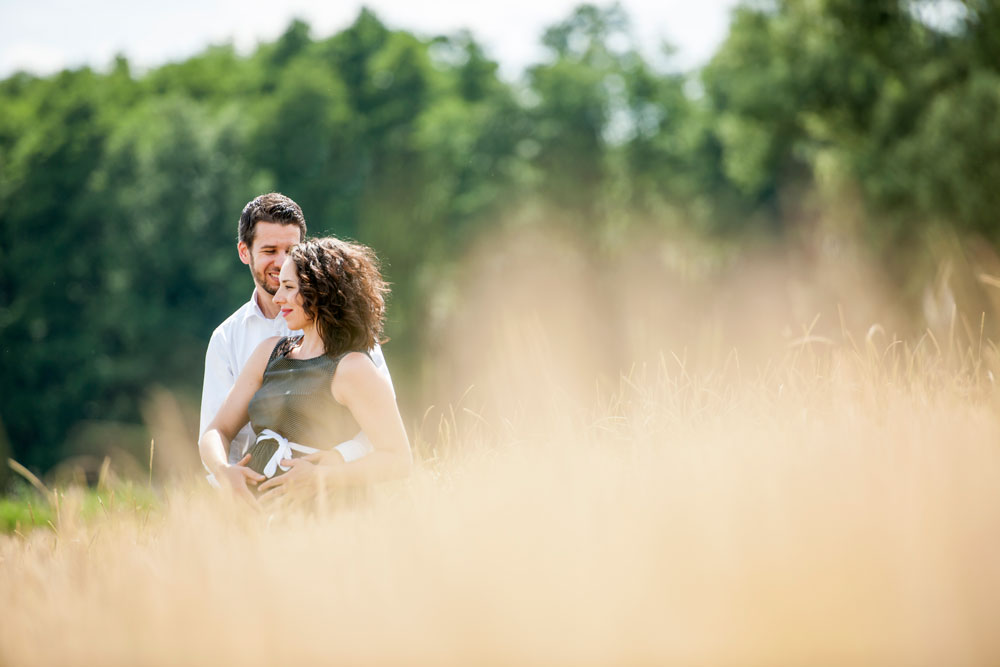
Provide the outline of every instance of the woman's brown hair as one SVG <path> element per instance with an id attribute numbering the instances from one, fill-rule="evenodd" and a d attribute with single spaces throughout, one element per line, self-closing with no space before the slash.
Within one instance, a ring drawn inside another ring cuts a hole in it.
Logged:
<path id="1" fill-rule="evenodd" d="M 328 237 L 308 239 L 292 248 L 289 255 L 295 264 L 305 313 L 312 318 L 324 343 L 326 356 L 336 357 L 351 351 L 368 351 L 377 343 L 382 342 L 385 302 L 389 289 L 380 272 L 378 259 L 369 247 Z"/>

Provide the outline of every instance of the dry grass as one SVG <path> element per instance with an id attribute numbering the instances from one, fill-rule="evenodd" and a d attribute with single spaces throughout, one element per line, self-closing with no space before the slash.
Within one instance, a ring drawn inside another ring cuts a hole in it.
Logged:
<path id="1" fill-rule="evenodd" d="M 545 339 L 546 323 L 530 318 L 495 328 L 486 383 L 443 414 L 431 409 L 416 432 L 423 461 L 410 479 L 378 488 L 369 504 L 257 515 L 236 511 L 202 489 L 176 483 L 166 489 L 163 509 L 150 513 L 119 508 L 96 522 L 80 519 L 78 491 L 63 495 L 56 529 L 0 538 L 0 664 L 313 664 L 320 663 L 828 665 L 968 665 L 1000 663 L 1000 639 L 994 629 L 1000 608 L 1000 413 L 993 385 L 998 356 L 990 339 L 929 334 L 901 344 L 873 329 L 871 336 L 821 336 L 813 329 L 781 342 L 785 352 L 752 364 L 725 350 L 700 367 L 668 352 L 634 366 L 611 386 L 566 387 L 563 348 L 581 341 Z"/>

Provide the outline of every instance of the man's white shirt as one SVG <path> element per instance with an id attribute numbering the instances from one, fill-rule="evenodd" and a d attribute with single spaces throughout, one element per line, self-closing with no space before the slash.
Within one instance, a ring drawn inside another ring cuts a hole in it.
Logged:
<path id="1" fill-rule="evenodd" d="M 288 336 L 298 333 L 289 329 L 283 317 L 267 318 L 257 303 L 255 291 L 249 301 L 218 326 L 211 336 L 206 355 L 199 433 L 204 434 L 253 352 L 265 339 L 275 336 Z M 339 444 L 335 447 L 347 461 L 356 460 L 371 451 L 372 447 L 365 434 L 361 432 L 351 440 Z M 251 426 L 247 423 L 229 445 L 229 463 L 236 463 L 242 458 L 254 436 Z M 388 380 L 391 386 L 391 378 L 380 346 L 376 345 L 369 353 L 377 368 Z"/>

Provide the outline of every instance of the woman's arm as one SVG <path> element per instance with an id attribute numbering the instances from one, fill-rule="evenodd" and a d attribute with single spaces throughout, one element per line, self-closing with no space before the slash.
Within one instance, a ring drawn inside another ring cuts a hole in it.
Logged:
<path id="1" fill-rule="evenodd" d="M 380 372 L 369 357 L 362 353 L 351 353 L 342 358 L 331 384 L 331 390 L 335 399 L 349 409 L 374 448 L 373 452 L 359 460 L 334 467 L 334 477 L 346 484 L 360 482 L 400 478 L 409 474 L 412 464 L 412 453 L 390 381 Z"/>
<path id="2" fill-rule="evenodd" d="M 231 441 L 248 420 L 248 406 L 254 394 L 261 386 L 264 371 L 271 353 L 279 338 L 273 337 L 262 342 L 254 351 L 230 390 L 218 412 L 209 424 L 199 441 L 199 451 L 203 462 L 220 483 L 225 482 L 238 493 L 244 494 L 252 498 L 246 488 L 246 479 L 262 481 L 264 477 L 241 465 L 229 465 L 228 460 L 228 451 Z"/>
<path id="3" fill-rule="evenodd" d="M 331 383 L 331 391 L 336 401 L 348 408 L 364 433 L 368 436 L 374 450 L 362 458 L 345 464 L 337 452 L 281 462 L 292 467 L 309 466 L 312 461 L 319 461 L 314 472 L 323 474 L 333 485 L 344 486 L 400 478 L 408 474 L 412 466 L 412 453 L 391 385 L 375 366 L 367 355 L 360 353 L 350 353 L 340 361 Z M 299 476 L 287 473 L 268 480 L 259 487 L 261 491 L 278 487 L 288 482 L 293 482 Z"/>

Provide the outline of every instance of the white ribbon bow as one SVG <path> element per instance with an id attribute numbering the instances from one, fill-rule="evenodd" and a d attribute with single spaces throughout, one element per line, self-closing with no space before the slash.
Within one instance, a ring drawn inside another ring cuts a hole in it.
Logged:
<path id="1" fill-rule="evenodd" d="M 257 435 L 256 442 L 266 439 L 272 439 L 278 443 L 278 447 L 263 469 L 263 473 L 265 477 L 270 478 L 274 476 L 279 467 L 283 472 L 287 472 L 290 468 L 279 464 L 282 459 L 291 459 L 293 455 L 293 450 L 306 454 L 318 453 L 318 449 L 292 442 L 281 435 L 269 429 L 264 429 Z"/>

